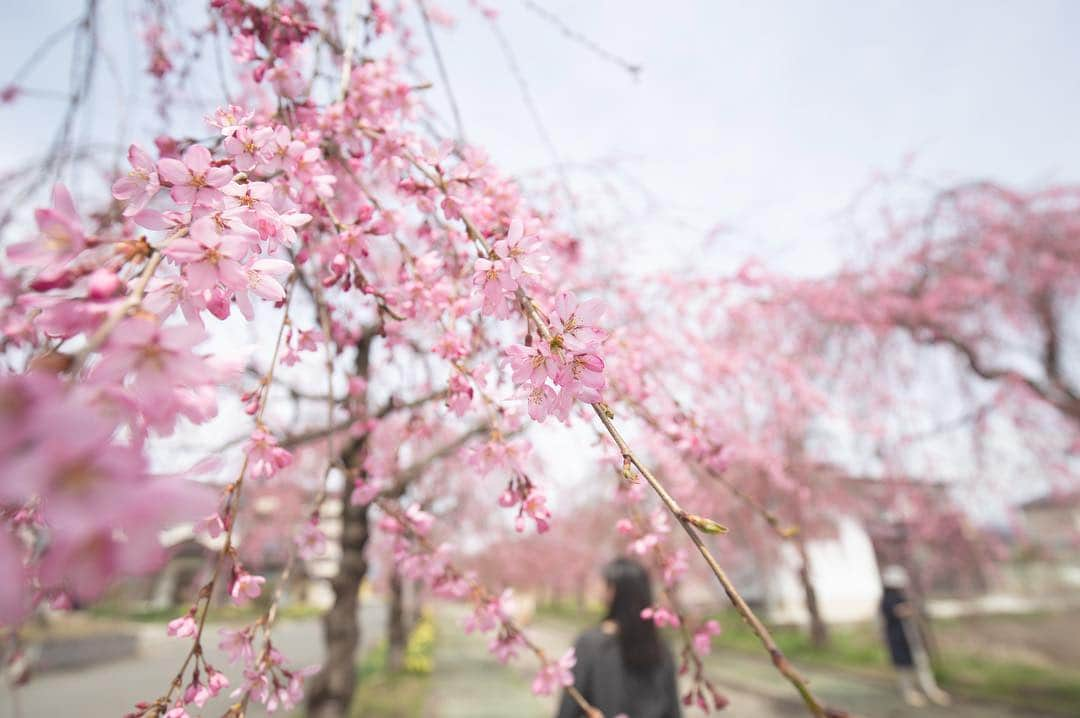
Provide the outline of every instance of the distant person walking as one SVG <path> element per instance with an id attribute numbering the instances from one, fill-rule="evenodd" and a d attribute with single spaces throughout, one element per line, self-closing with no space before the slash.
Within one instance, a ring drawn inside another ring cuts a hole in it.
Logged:
<path id="1" fill-rule="evenodd" d="M 884 631 L 892 663 L 896 671 L 901 695 L 910 706 L 925 706 L 928 699 L 937 705 L 948 705 L 950 701 L 949 695 L 937 686 L 918 628 L 914 620 L 915 610 L 907 595 L 908 579 L 906 571 L 899 565 L 889 565 L 882 571 L 883 592 L 881 603 L 881 611 L 884 621 Z"/>
<path id="2" fill-rule="evenodd" d="M 602 712 L 606 718 L 680 718 L 682 714 L 678 694 L 673 656 L 660 638 L 653 621 L 641 618 L 641 611 L 653 604 L 648 572 L 638 563 L 628 558 L 620 558 L 610 563 L 603 571 L 608 609 L 606 617 L 599 626 L 581 634 L 575 645 L 577 662 L 573 670 L 574 685 L 589 703 Z M 564 692 L 557 718 L 580 718 L 586 716 L 570 695 Z"/>

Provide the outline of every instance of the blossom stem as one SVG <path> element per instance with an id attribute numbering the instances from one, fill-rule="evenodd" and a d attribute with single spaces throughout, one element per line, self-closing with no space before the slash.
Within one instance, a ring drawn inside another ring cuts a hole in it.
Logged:
<path id="1" fill-rule="evenodd" d="M 218 554 L 210 580 L 201 588 L 196 600 L 196 605 L 201 604 L 191 647 L 166 693 L 155 701 L 149 710 L 155 710 L 155 716 L 162 714 L 172 699 L 172 694 L 182 686 L 184 674 L 194 658 L 197 662 L 202 655 L 201 640 L 214 592 L 226 559 L 233 551 L 233 536 L 241 491 L 249 462 L 249 455 L 245 454 L 236 479 L 226 487 L 225 522 L 226 526 L 225 541 Z M 257 425 L 261 422 L 279 353 L 284 330 L 290 322 L 289 309 L 294 292 L 295 276 L 287 284 L 284 311 L 270 365 L 262 381 L 263 385 L 260 407 L 255 419 Z"/>
<path id="2" fill-rule="evenodd" d="M 87 340 L 83 348 L 78 351 L 73 362 L 71 372 L 73 376 L 78 374 L 90 354 L 101 346 L 124 317 L 141 305 L 147 285 L 157 270 L 164 257 L 163 251 L 165 246 L 174 238 L 186 235 L 187 229 L 183 228 L 167 239 L 161 247 L 153 251 L 134 285 L 130 294 L 114 308 L 102 323 Z"/>

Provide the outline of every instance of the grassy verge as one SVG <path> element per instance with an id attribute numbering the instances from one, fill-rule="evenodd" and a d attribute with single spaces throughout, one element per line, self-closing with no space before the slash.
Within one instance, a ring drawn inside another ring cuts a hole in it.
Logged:
<path id="1" fill-rule="evenodd" d="M 890 676 L 890 667 L 883 643 L 872 626 L 835 626 L 830 628 L 830 641 L 827 647 L 819 649 L 812 645 L 806 631 L 792 627 L 776 626 L 769 629 L 781 650 L 790 658 L 799 661 L 809 661 L 841 668 L 856 669 L 861 673 L 870 673 L 883 676 Z M 722 622 L 723 632 L 716 641 L 717 647 L 728 647 L 749 651 L 762 651 L 760 641 L 745 623 L 733 615 L 728 615 Z"/>
<path id="2" fill-rule="evenodd" d="M 1046 665 L 980 654 L 976 648 L 969 646 L 950 646 L 948 641 L 943 641 L 942 652 L 936 670 L 942 686 L 960 696 L 999 703 L 1066 716 L 1076 716 L 1076 706 L 1080 706 L 1080 667 L 1063 664 Z M 893 675 L 885 647 L 875 623 L 830 627 L 830 644 L 821 650 L 812 645 L 806 631 L 798 628 L 781 626 L 769 628 L 782 651 L 796 663 L 834 668 L 863 676 L 892 680 Z M 760 642 L 745 623 L 730 613 L 720 617 L 724 631 L 715 644 L 719 649 L 728 648 L 763 655 Z M 582 610 L 569 603 L 551 603 L 538 605 L 537 614 L 545 619 L 563 621 L 578 626 L 596 622 L 601 615 L 601 607 L 589 606 Z M 980 632 L 980 626 L 960 619 L 937 622 L 939 639 L 944 639 L 952 632 Z M 1041 629 L 1039 616 L 1026 618 L 1034 632 Z M 1021 620 L 1009 616 L 1010 621 Z"/>
<path id="3" fill-rule="evenodd" d="M 991 660 L 968 653 L 961 655 L 946 652 L 936 669 L 943 686 L 958 693 L 981 699 L 998 701 L 1026 708 L 1074 716 L 1080 705 L 1080 670 L 1058 667 L 1037 666 L 1017 661 Z"/>
<path id="4" fill-rule="evenodd" d="M 419 621 L 410 634 L 404 655 L 404 670 L 391 672 L 387 667 L 387 646 L 385 641 L 369 652 L 358 668 L 358 684 L 352 706 L 351 715 L 355 718 L 422 718 L 433 664 L 435 637 L 434 623 L 428 615 Z"/>
<path id="5" fill-rule="evenodd" d="M 604 615 L 605 607 L 595 602 L 588 602 L 582 607 L 575 602 L 567 601 L 560 602 L 542 602 L 537 604 L 536 609 L 537 617 L 565 622 L 577 626 L 593 625 L 599 622 Z"/>
<path id="6" fill-rule="evenodd" d="M 1080 670 L 1063 666 L 1046 666 L 999 658 L 987 658 L 970 650 L 960 650 L 944 646 L 936 671 L 943 688 L 962 696 L 1064 715 L 1075 715 L 1076 706 L 1080 705 Z M 833 667 L 856 673 L 891 678 L 892 674 L 886 651 L 875 624 L 831 627 L 829 646 L 819 649 L 812 645 L 805 631 L 789 627 L 770 628 L 778 645 L 795 662 Z M 717 647 L 729 647 L 750 652 L 761 652 L 760 642 L 744 623 L 730 617 L 723 622 L 724 631 L 717 643 Z"/>

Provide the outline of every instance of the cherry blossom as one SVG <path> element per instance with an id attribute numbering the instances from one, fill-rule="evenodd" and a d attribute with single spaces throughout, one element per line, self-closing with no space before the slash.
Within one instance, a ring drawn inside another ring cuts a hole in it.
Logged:
<path id="1" fill-rule="evenodd" d="M 290 452 L 279 446 L 275 437 L 262 429 L 256 429 L 252 434 L 246 447 L 251 475 L 256 478 L 269 478 L 292 462 L 292 456 Z"/>
<path id="2" fill-rule="evenodd" d="M 215 287 L 219 282 L 233 291 L 243 289 L 249 284 L 250 280 L 241 263 L 247 252 L 247 244 L 244 238 L 227 230 L 223 233 L 219 224 L 213 216 L 206 216 L 192 222 L 188 236 L 176 239 L 165 249 L 165 253 L 184 267 L 188 292 L 200 293 Z"/>
<path id="3" fill-rule="evenodd" d="M 261 587 L 265 582 L 265 578 L 261 576 L 250 574 L 240 569 L 235 573 L 230 590 L 230 594 L 236 605 L 244 605 L 250 600 L 258 597 L 262 591 Z"/>
<path id="4" fill-rule="evenodd" d="M 560 658 L 543 666 L 534 679 L 532 685 L 532 692 L 537 695 L 549 695 L 562 687 L 573 685 L 574 679 L 571 671 L 576 663 L 576 658 L 573 647 Z"/>
<path id="5" fill-rule="evenodd" d="M 57 270 L 49 265 L 68 261 L 88 246 L 89 239 L 84 232 L 82 223 L 71 196 L 64 185 L 57 183 L 53 188 L 51 208 L 37 209 L 34 214 L 40 237 L 29 241 L 12 244 L 7 250 L 8 257 L 17 264 Z"/>
<path id="6" fill-rule="evenodd" d="M 718 622 L 714 620 L 708 620 L 695 631 L 693 637 L 693 645 L 694 649 L 699 656 L 703 657 L 707 655 L 711 652 L 711 642 L 712 636 L 719 635 L 721 630 Z"/>
<path id="7" fill-rule="evenodd" d="M 493 245 L 493 249 L 509 272 L 511 279 L 520 286 L 526 275 L 536 275 L 537 271 L 530 262 L 535 256 L 540 241 L 537 235 L 524 236 L 524 223 L 519 219 L 514 219 L 511 223 L 506 237 L 497 241 Z"/>
<path id="8" fill-rule="evenodd" d="M 115 198 L 127 203 L 123 213 L 127 217 L 135 215 L 145 208 L 148 202 L 156 195 L 160 188 L 156 166 L 150 155 L 133 143 L 128 149 L 128 158 L 132 168 L 127 176 L 119 179 L 112 185 L 112 193 Z"/>
<path id="9" fill-rule="evenodd" d="M 253 636 L 248 628 L 238 630 L 222 628 L 218 630 L 220 638 L 219 648 L 227 654 L 229 662 L 233 663 L 242 659 L 245 664 L 249 663 L 254 660 L 254 648 L 252 644 Z"/>
<path id="10" fill-rule="evenodd" d="M 501 625 L 507 616 L 506 605 L 509 601 L 511 595 L 509 589 L 498 596 L 478 605 L 472 614 L 465 620 L 464 629 L 467 634 L 476 631 L 484 633 L 494 630 Z"/>
<path id="11" fill-rule="evenodd" d="M 182 638 L 194 636 L 197 628 L 194 616 L 194 611 L 186 615 L 170 621 L 168 625 L 168 635 Z"/>
<path id="12" fill-rule="evenodd" d="M 295 540 L 298 546 L 298 554 L 307 561 L 318 557 L 324 554 L 326 550 L 327 542 L 326 536 L 318 526 L 309 522 L 301 530 L 296 537 Z"/>
<path id="13" fill-rule="evenodd" d="M 212 166 L 212 155 L 203 145 L 194 144 L 185 151 L 180 160 L 168 157 L 158 160 L 157 167 L 159 178 L 171 186 L 170 195 L 175 202 L 188 205 L 197 204 L 211 205 L 222 198 L 221 188 L 225 186 L 233 176 L 233 171 L 227 166 Z"/>
<path id="14" fill-rule="evenodd" d="M 509 293 L 516 289 L 517 284 L 512 275 L 510 265 L 504 260 L 481 257 L 476 260 L 474 266 L 475 271 L 473 280 L 482 293 L 483 301 L 483 312 L 499 319 L 507 319 L 511 313 Z"/>
<path id="15" fill-rule="evenodd" d="M 662 628 L 666 626 L 676 627 L 680 625 L 680 619 L 675 613 L 666 608 L 661 606 L 655 607 L 647 607 L 641 611 L 641 618 L 644 620 L 652 620 L 658 628 Z"/>

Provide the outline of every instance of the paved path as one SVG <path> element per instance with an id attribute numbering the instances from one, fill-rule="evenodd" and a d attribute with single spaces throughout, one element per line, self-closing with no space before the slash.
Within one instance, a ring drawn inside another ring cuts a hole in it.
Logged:
<path id="1" fill-rule="evenodd" d="M 439 633 L 429 697 L 423 718 L 548 718 L 554 714 L 555 698 L 536 698 L 529 688 L 537 667 L 535 660 L 524 654 L 509 667 L 500 665 L 486 650 L 488 637 L 464 634 L 460 627 L 466 611 L 457 605 L 438 608 Z M 138 657 L 84 669 L 43 674 L 19 691 L 22 718 L 117 718 L 127 712 L 135 701 L 158 695 L 185 655 L 187 643 L 164 637 L 161 626 L 144 627 L 153 633 Z M 866 718 L 1036 718 L 1035 713 L 964 702 L 947 710 L 934 708 L 914 710 L 901 704 L 890 681 L 800 665 L 815 690 L 826 702 Z M 724 715 L 730 718 L 786 718 L 804 715 L 789 685 L 780 678 L 766 659 L 751 654 L 722 650 L 709 659 L 709 673 L 732 701 Z M 314 619 L 283 622 L 274 633 L 284 653 L 299 666 L 322 661 L 321 628 Z M 531 637 L 552 655 L 561 655 L 574 638 L 574 627 L 562 621 L 540 620 L 528 628 Z M 384 609 L 368 602 L 362 615 L 365 648 L 375 644 L 383 634 Z M 12 697 L 6 687 L 0 687 L 0 718 L 13 718 Z M 205 716 L 220 715 L 227 700 L 219 700 L 198 713 Z M 210 660 L 219 667 L 225 666 L 213 643 Z"/>
<path id="2" fill-rule="evenodd" d="M 549 718 L 555 714 L 555 697 L 536 697 L 531 692 L 530 686 L 537 667 L 536 660 L 524 654 L 509 667 L 499 664 L 486 650 L 487 638 L 463 633 L 460 626 L 465 613 L 459 607 L 445 607 L 439 611 L 439 635 L 436 649 L 435 666 L 425 718 Z M 786 718 L 795 715 L 787 704 L 742 691 L 728 691 L 734 706 L 723 714 L 731 718 Z M 573 641 L 574 633 L 572 627 L 556 622 L 542 621 L 527 627 L 528 634 L 551 655 L 561 655 Z"/>
<path id="3" fill-rule="evenodd" d="M 178 668 L 190 645 L 188 641 L 166 637 L 163 625 L 145 625 L 140 628 L 146 631 L 139 656 L 76 670 L 60 671 L 34 676 L 30 683 L 17 691 L 19 714 L 14 711 L 12 694 L 6 685 L 0 688 L 0 718 L 106 718 L 119 718 L 130 711 L 137 700 L 152 699 L 161 694 Z M 312 619 L 281 621 L 274 630 L 275 643 L 296 667 L 318 664 L 323 660 L 322 629 L 319 621 Z M 383 634 L 384 611 L 381 605 L 367 601 L 362 612 L 363 641 L 362 650 L 378 642 Z M 217 626 L 208 624 L 208 661 L 217 668 L 226 672 L 235 687 L 240 681 L 239 670 L 229 665 L 217 648 Z M 225 694 L 196 713 L 205 716 L 221 715 L 229 702 Z M 249 711 L 249 716 L 263 716 L 266 712 L 257 709 Z M 287 715 L 279 711 L 276 716 Z"/>
<path id="4" fill-rule="evenodd" d="M 486 650 L 487 638 L 474 635 L 463 635 L 460 626 L 465 613 L 460 607 L 443 607 L 438 613 L 440 630 L 426 718 L 548 718 L 554 714 L 554 700 L 534 697 L 529 687 L 537 666 L 535 659 L 523 655 L 509 667 L 500 665 Z M 948 709 L 930 707 L 921 709 L 908 708 L 899 698 L 891 681 L 827 669 L 801 667 L 821 699 L 863 718 L 1035 718 L 1040 714 L 994 705 L 960 702 Z M 722 715 L 732 718 L 788 718 L 806 715 L 791 686 L 779 676 L 766 658 L 740 652 L 722 650 L 708 660 L 709 675 L 730 699 L 730 706 Z M 551 655 L 561 655 L 572 642 L 575 631 L 567 623 L 542 619 L 527 628 L 530 636 Z M 687 712 L 687 716 L 702 715 L 697 710 Z"/>
<path id="5" fill-rule="evenodd" d="M 527 673 L 536 667 L 535 661 L 523 656 L 509 666 L 502 665 L 487 652 L 488 636 L 464 634 L 461 627 L 466 612 L 458 605 L 437 608 L 438 634 L 429 698 L 424 714 L 426 718 L 547 718 L 554 714 L 555 699 L 533 697 L 530 688 L 531 678 Z"/>

